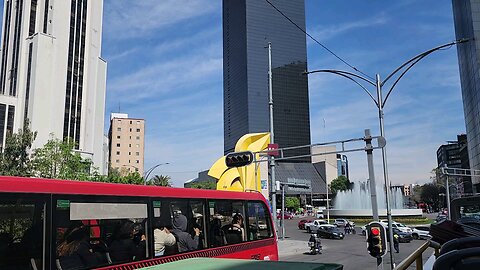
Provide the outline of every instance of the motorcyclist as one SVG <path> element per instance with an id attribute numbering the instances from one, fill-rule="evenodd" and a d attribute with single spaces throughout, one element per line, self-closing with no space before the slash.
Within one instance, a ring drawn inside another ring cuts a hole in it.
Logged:
<path id="1" fill-rule="evenodd" d="M 312 254 L 316 254 L 318 251 L 318 254 L 321 254 L 321 243 L 320 238 L 318 234 L 312 233 L 309 240 L 309 247 L 311 248 L 311 252 Z M 313 244 L 310 244 L 311 243 Z"/>

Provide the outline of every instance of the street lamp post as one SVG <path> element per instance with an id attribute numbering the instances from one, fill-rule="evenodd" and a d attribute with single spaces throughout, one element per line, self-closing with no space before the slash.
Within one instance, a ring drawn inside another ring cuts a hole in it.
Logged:
<path id="1" fill-rule="evenodd" d="M 144 185 L 148 184 L 147 183 L 148 178 L 151 173 L 158 167 L 162 165 L 166 165 L 171 163 L 167 162 L 165 163 L 161 163 L 156 165 L 152 167 L 146 171 L 145 170 L 144 177 Z"/>
<path id="2" fill-rule="evenodd" d="M 462 43 L 466 42 L 470 39 L 460 39 L 455 41 L 436 47 L 415 56 L 401 65 L 391 73 L 382 81 L 379 74 L 376 74 L 375 81 L 371 78 L 345 71 L 337 70 L 317 70 L 305 72 L 303 74 L 322 73 L 331 73 L 339 75 L 352 81 L 363 89 L 373 101 L 378 109 L 378 114 L 380 130 L 380 136 L 385 138 L 384 123 L 384 114 L 383 109 L 388 98 L 399 81 L 414 65 L 428 55 L 436 51 Z M 383 169 L 384 183 L 386 191 L 386 202 L 388 223 L 388 227 L 392 229 L 392 223 L 390 199 L 390 183 L 388 177 L 388 173 L 386 149 L 384 145 L 382 148 L 382 157 Z M 382 95 L 382 88 L 385 84 L 389 80 L 399 72 L 401 72 L 392 85 L 384 99 Z M 389 230 L 389 249 L 391 266 L 392 270 L 395 266 L 392 250 L 393 250 L 393 235 L 392 230 Z M 361 80 L 375 87 L 376 91 L 376 99 L 367 88 L 357 81 L 357 79 Z"/>

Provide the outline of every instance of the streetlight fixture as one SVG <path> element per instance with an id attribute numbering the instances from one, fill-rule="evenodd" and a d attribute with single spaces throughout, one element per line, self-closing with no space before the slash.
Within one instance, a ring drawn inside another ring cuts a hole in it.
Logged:
<path id="1" fill-rule="evenodd" d="M 165 163 L 161 163 L 156 165 L 152 167 L 146 171 L 145 170 L 144 177 L 144 185 L 148 184 L 147 183 L 148 178 L 151 173 L 158 167 L 162 165 L 166 165 L 171 163 L 167 162 Z"/>
<path id="2" fill-rule="evenodd" d="M 363 76 L 350 72 L 338 70 L 327 69 L 304 72 L 303 74 L 322 73 L 330 73 L 338 75 L 348 79 L 352 81 L 363 89 L 367 95 L 371 98 L 378 109 L 378 114 L 380 130 L 380 136 L 385 138 L 384 125 L 384 114 L 383 109 L 388 98 L 399 81 L 415 64 L 433 52 L 458 44 L 468 42 L 470 39 L 460 39 L 431 49 L 417 55 L 404 63 L 392 72 L 382 81 L 377 73 L 374 81 L 373 78 Z M 388 223 L 388 227 L 392 229 L 392 223 L 390 199 L 390 183 L 388 177 L 387 159 L 385 145 L 382 148 L 382 157 L 384 181 L 386 192 L 386 202 Z M 382 95 L 382 88 L 386 82 L 393 78 L 398 72 L 402 72 L 400 74 L 393 83 L 384 98 Z M 389 230 L 389 245 L 391 268 L 394 268 L 395 264 L 392 251 L 393 249 L 393 234 L 392 230 Z M 376 91 L 376 99 L 367 88 L 357 81 L 357 78 L 375 87 Z"/>

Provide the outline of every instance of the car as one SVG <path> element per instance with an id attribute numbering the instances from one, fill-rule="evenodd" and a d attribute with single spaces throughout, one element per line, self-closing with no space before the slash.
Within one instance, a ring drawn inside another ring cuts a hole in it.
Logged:
<path id="1" fill-rule="evenodd" d="M 344 225 L 349 224 L 351 226 L 355 226 L 355 223 L 352 221 L 350 221 L 346 219 L 335 219 L 333 224 L 339 227 L 346 226 Z"/>
<path id="2" fill-rule="evenodd" d="M 436 218 L 436 222 L 441 222 L 439 221 L 445 220 L 447 219 L 447 215 L 443 214 L 438 214 L 438 216 Z"/>
<path id="3" fill-rule="evenodd" d="M 412 241 L 413 239 L 412 235 L 411 233 L 407 233 L 400 230 L 396 228 L 393 228 L 393 233 L 398 235 L 399 237 L 398 239 L 400 243 L 408 243 Z M 388 236 L 388 231 L 387 234 Z"/>
<path id="4" fill-rule="evenodd" d="M 407 233 L 412 234 L 412 229 L 408 227 L 401 223 L 394 221 L 392 221 L 392 227 L 397 229 L 403 232 Z M 388 220 L 380 220 L 380 222 L 384 224 L 385 227 L 388 227 Z"/>
<path id="5" fill-rule="evenodd" d="M 305 223 L 305 228 L 310 234 L 310 232 L 314 232 L 318 230 L 321 224 L 322 225 L 327 224 L 327 221 L 320 219 L 316 219 L 318 220 L 313 220 L 313 221 L 309 223 Z"/>
<path id="6" fill-rule="evenodd" d="M 261 230 L 265 230 L 267 229 L 267 225 L 264 221 L 260 220 L 259 220 L 257 224 L 258 224 L 258 229 Z"/>
<path id="7" fill-rule="evenodd" d="M 285 213 L 284 214 L 283 218 L 286 219 L 293 219 L 293 216 L 291 214 Z M 277 219 L 282 219 L 282 214 L 280 213 L 278 214 L 277 215 Z"/>
<path id="8" fill-rule="evenodd" d="M 430 232 L 430 228 L 427 226 L 419 226 L 412 228 L 412 235 L 413 239 L 418 239 L 427 240 L 431 238 L 432 236 L 428 233 Z"/>
<path id="9" fill-rule="evenodd" d="M 340 230 L 337 226 L 329 224 L 322 224 L 324 225 L 320 225 L 317 231 L 317 235 L 324 238 L 335 239 L 344 239 L 345 235 L 344 233 L 340 231 Z"/>
<path id="10" fill-rule="evenodd" d="M 303 230 L 307 229 L 305 227 L 306 222 L 307 223 L 310 223 L 314 221 L 312 220 L 303 219 L 299 221 L 298 224 L 298 229 Z"/>

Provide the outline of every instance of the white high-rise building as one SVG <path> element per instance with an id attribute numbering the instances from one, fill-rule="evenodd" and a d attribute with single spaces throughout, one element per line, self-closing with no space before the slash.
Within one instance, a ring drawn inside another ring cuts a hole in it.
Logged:
<path id="1" fill-rule="evenodd" d="M 75 141 L 77 150 L 85 157 L 93 159 L 94 164 L 102 172 L 106 171 L 104 160 L 103 143 L 106 78 L 106 62 L 101 57 L 103 0 L 4 0 L 4 6 L 0 62 L 0 148 L 4 145 L 7 132 L 14 132 L 23 127 L 26 117 L 30 120 L 31 130 L 39 132 L 32 148 L 42 147 L 52 135 L 61 139 L 70 138 Z"/>

